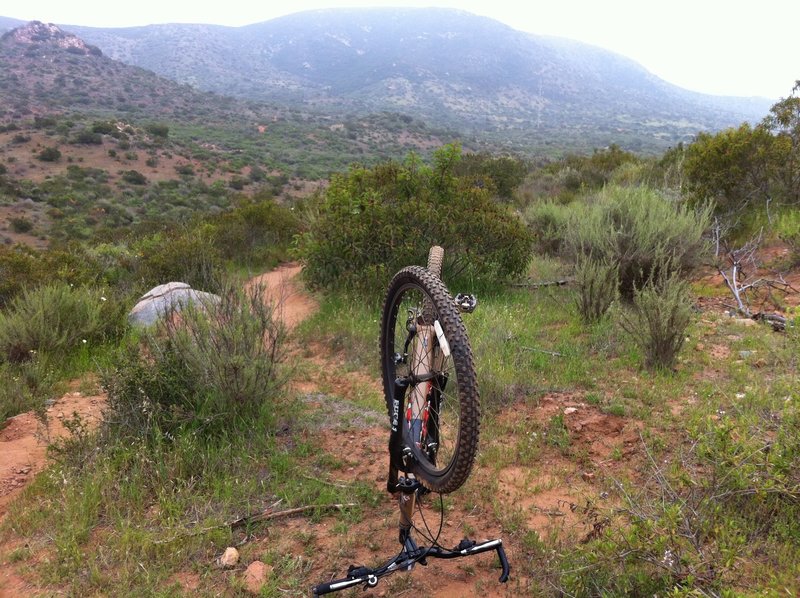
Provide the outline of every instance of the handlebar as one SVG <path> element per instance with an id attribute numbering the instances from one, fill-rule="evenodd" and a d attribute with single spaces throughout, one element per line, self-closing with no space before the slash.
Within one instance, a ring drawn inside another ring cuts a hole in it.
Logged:
<path id="1" fill-rule="evenodd" d="M 368 589 L 377 586 L 380 577 L 399 570 L 406 569 L 424 558 L 435 558 L 450 559 L 468 556 L 494 550 L 497 554 L 502 570 L 499 580 L 502 584 L 508 581 L 510 573 L 510 566 L 501 539 L 497 539 L 478 543 L 468 539 L 464 539 L 454 548 L 450 550 L 435 546 L 429 548 L 425 547 L 419 547 L 410 551 L 406 549 L 394 559 L 382 567 L 375 569 L 371 569 L 364 567 L 350 567 L 346 578 L 318 585 L 311 589 L 314 598 L 319 596 L 364 584 Z"/>

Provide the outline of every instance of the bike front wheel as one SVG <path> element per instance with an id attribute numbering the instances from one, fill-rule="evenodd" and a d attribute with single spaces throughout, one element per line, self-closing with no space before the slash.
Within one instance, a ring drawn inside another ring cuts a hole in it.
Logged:
<path id="1" fill-rule="evenodd" d="M 447 289 L 440 279 L 426 268 L 411 265 L 397 273 L 389 285 L 383 308 L 380 343 L 384 389 L 390 420 L 401 428 L 404 446 L 408 448 L 407 471 L 414 474 L 425 487 L 432 491 L 444 493 L 453 492 L 465 482 L 471 472 L 478 446 L 480 406 L 479 395 L 472 354 L 467 334 L 459 313 Z"/>

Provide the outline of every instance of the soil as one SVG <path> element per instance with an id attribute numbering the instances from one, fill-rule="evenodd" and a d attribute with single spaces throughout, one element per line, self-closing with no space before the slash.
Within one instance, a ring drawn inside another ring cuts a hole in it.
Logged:
<path id="1" fill-rule="evenodd" d="M 101 394 L 84 394 L 78 391 L 67 393 L 46 410 L 44 419 L 32 412 L 23 413 L 8 419 L 0 432 L 0 452 L 3 456 L 0 466 L 0 521 L 5 517 L 8 504 L 16 498 L 33 479 L 47 464 L 47 447 L 54 441 L 65 437 L 69 433 L 64 423 L 77 414 L 85 424 L 91 427 L 96 425 L 102 417 L 102 410 L 106 403 L 106 397 Z"/>
<path id="2" fill-rule="evenodd" d="M 247 289 L 260 289 L 265 301 L 275 304 L 279 317 L 290 330 L 316 310 L 317 304 L 303 289 L 297 277 L 301 270 L 301 265 L 294 263 L 290 263 L 281 266 L 276 269 L 253 278 L 247 284 Z"/>

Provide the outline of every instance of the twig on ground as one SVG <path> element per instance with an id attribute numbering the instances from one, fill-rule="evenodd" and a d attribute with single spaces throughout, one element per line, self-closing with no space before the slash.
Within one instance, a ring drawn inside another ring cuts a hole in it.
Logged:
<path id="1" fill-rule="evenodd" d="M 273 511 L 269 509 L 261 513 L 244 517 L 229 525 L 233 528 L 250 523 L 275 519 L 312 511 L 327 511 L 336 510 L 340 511 L 357 506 L 356 503 L 337 503 L 319 506 L 315 505 L 310 505 L 279 511 Z"/>
<path id="2" fill-rule="evenodd" d="M 250 523 L 265 521 L 312 511 L 327 511 L 336 510 L 340 511 L 357 506 L 356 503 L 339 503 L 324 505 L 309 505 L 278 511 L 272 510 L 283 501 L 278 501 L 260 513 L 244 516 L 232 521 L 189 531 L 172 537 L 167 539 L 154 541 L 153 544 L 159 545 L 168 544 L 178 540 L 197 536 L 217 529 L 228 528 L 234 529 Z"/>
<path id="3" fill-rule="evenodd" d="M 521 349 L 529 351 L 542 353 L 557 357 L 563 357 L 563 354 L 558 352 L 541 349 L 533 347 L 524 346 L 520 346 Z"/>
<path id="4" fill-rule="evenodd" d="M 303 474 L 301 477 L 312 481 L 317 482 L 334 487 L 342 489 L 350 489 L 353 485 L 342 482 L 336 482 L 324 480 Z"/>

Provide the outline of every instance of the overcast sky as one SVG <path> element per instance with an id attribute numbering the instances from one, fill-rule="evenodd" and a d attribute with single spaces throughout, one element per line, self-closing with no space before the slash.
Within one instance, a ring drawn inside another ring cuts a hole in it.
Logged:
<path id="1" fill-rule="evenodd" d="M 762 96 L 774 99 L 790 95 L 795 79 L 800 79 L 800 53 L 797 48 L 800 19 L 800 0 L 413 0 L 266 0 L 225 0 L 218 2 L 204 2 L 196 0 L 136 0 L 132 2 L 109 0 L 3 0 L 0 15 L 19 19 L 101 27 L 117 27 L 175 22 L 201 23 L 237 26 L 260 22 L 299 11 L 323 8 L 384 6 L 433 6 L 457 8 L 496 19 L 521 31 L 571 38 L 609 49 L 634 59 L 653 73 L 674 84 L 700 92 L 723 95 Z"/>

